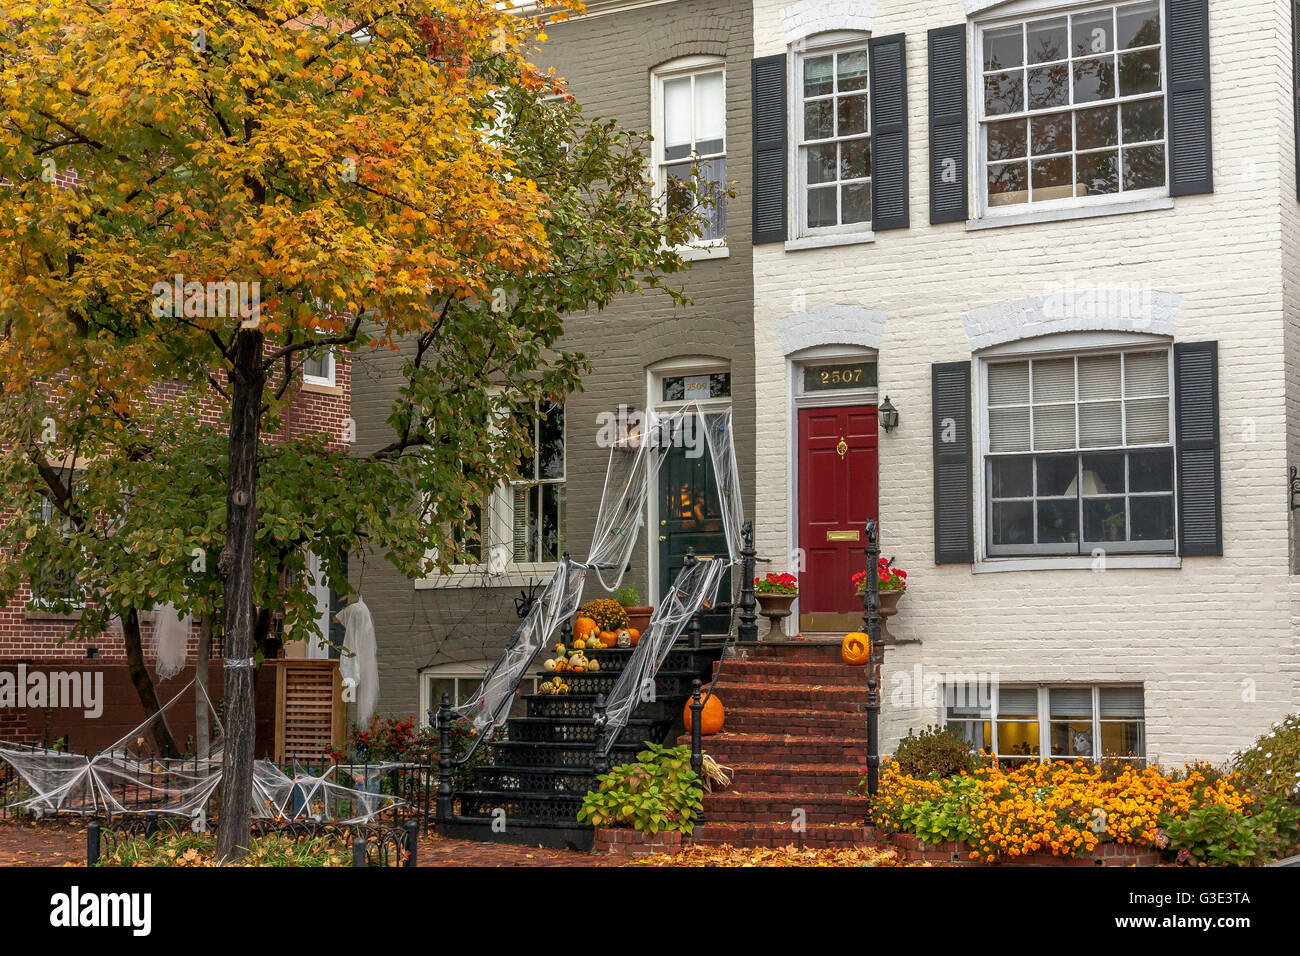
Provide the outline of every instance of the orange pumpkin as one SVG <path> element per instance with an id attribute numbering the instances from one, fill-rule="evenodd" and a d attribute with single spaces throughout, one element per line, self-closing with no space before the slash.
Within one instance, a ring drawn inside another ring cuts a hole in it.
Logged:
<path id="1" fill-rule="evenodd" d="M 841 650 L 842 658 L 846 664 L 857 666 L 867 665 L 869 659 L 871 646 L 869 634 L 861 632 L 853 632 L 846 635 L 842 643 Z"/>
<path id="2" fill-rule="evenodd" d="M 603 647 L 608 648 L 613 648 L 616 644 L 616 633 L 612 631 L 603 631 L 599 633 L 599 640 Z"/>
<path id="3" fill-rule="evenodd" d="M 579 617 L 575 622 L 573 632 L 575 638 L 585 640 L 592 634 L 598 632 L 599 628 L 593 619 L 586 617 Z"/>
<path id="4" fill-rule="evenodd" d="M 701 736 L 710 736 L 721 732 L 725 718 L 725 710 L 719 698 L 716 694 L 708 696 L 708 688 L 701 688 L 701 699 L 705 701 L 701 715 Z M 690 732 L 692 725 L 692 699 L 688 697 L 683 714 L 686 731 Z"/>

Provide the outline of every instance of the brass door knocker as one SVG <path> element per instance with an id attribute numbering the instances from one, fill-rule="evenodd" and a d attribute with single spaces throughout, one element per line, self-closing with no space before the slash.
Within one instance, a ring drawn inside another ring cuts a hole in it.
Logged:
<path id="1" fill-rule="evenodd" d="M 844 438 L 841 438 L 836 448 L 837 453 L 841 459 L 844 459 L 848 450 L 848 446 Z"/>

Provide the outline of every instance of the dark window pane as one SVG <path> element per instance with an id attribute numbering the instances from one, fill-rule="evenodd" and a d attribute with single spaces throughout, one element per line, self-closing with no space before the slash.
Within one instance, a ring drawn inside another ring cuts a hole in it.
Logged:
<path id="1" fill-rule="evenodd" d="M 1174 538 L 1174 513 L 1173 496 L 1147 496 L 1129 498 L 1132 523 L 1132 541 L 1168 541 Z"/>
<path id="2" fill-rule="evenodd" d="M 991 116 L 1018 112 L 1024 109 L 1024 72 L 1018 70 L 985 77 L 985 113 Z"/>
<path id="3" fill-rule="evenodd" d="M 865 90 L 867 85 L 868 63 L 866 50 L 859 50 L 839 54 L 838 59 L 837 71 L 838 79 L 838 87 L 839 91 Z"/>
<path id="4" fill-rule="evenodd" d="M 1113 98 L 1115 85 L 1113 56 L 1102 57 L 1074 63 L 1074 103 L 1084 103 Z"/>
<path id="5" fill-rule="evenodd" d="M 561 483 L 541 485 L 541 496 L 540 561 L 557 561 L 564 549 L 563 531 L 565 507 L 565 485 Z"/>
<path id="6" fill-rule="evenodd" d="M 807 211 L 808 227 L 812 228 L 824 226 L 838 225 L 837 192 L 835 186 L 808 189 Z"/>
<path id="7" fill-rule="evenodd" d="M 1097 499 L 1084 501 L 1085 540 L 1091 542 L 1126 541 L 1125 501 L 1122 497 L 1117 499 Z"/>
<path id="8" fill-rule="evenodd" d="M 562 478 L 565 474 L 564 420 L 564 404 L 554 404 L 539 422 L 539 475 L 543 478 Z"/>
<path id="9" fill-rule="evenodd" d="M 829 99 L 805 103 L 805 122 L 804 139 L 811 140 L 830 138 L 834 135 L 834 116 L 833 111 L 834 101 Z"/>
<path id="10" fill-rule="evenodd" d="M 1021 158 L 1027 155 L 1027 120 L 1017 119 L 988 125 L 988 161 L 994 161 Z"/>
<path id="11" fill-rule="evenodd" d="M 870 217 L 870 183 L 857 183 L 841 186 L 841 208 L 842 224 L 867 222 Z"/>
<path id="12" fill-rule="evenodd" d="M 988 167 L 988 182 L 989 206 L 995 206 L 1028 202 L 1027 185 L 1027 165 L 1024 161 L 1018 163 L 993 164 Z"/>
<path id="13" fill-rule="evenodd" d="M 1058 758 L 1093 757 L 1092 724 L 1090 720 L 1071 723 L 1054 722 L 1050 724 L 1051 755 Z"/>
<path id="14" fill-rule="evenodd" d="M 1029 502 L 1016 502 L 1002 503 L 994 502 L 992 506 L 992 542 L 997 545 L 1033 544 L 1033 504 Z"/>
<path id="15" fill-rule="evenodd" d="M 837 147 L 833 142 L 825 145 L 806 147 L 807 171 L 807 183 L 812 184 L 831 182 L 836 180 Z"/>
<path id="16" fill-rule="evenodd" d="M 1123 104 L 1123 122 L 1124 142 L 1131 143 L 1164 139 L 1165 105 L 1163 98 L 1132 103 Z"/>
<path id="17" fill-rule="evenodd" d="M 867 99 L 866 95 L 841 96 L 838 100 L 838 126 L 836 135 L 843 136 L 862 134 L 867 132 Z"/>
<path id="18" fill-rule="evenodd" d="M 1032 117 L 1030 121 L 1032 146 L 1033 155 L 1038 156 L 1049 154 L 1069 152 L 1072 148 L 1071 114 L 1067 113 L 1056 113 Z"/>
<path id="19" fill-rule="evenodd" d="M 1092 454 L 1083 456 L 1082 466 L 1083 470 L 1082 491 L 1085 496 L 1125 494 L 1125 456 L 1122 452 L 1109 454 Z"/>
<path id="20" fill-rule="evenodd" d="M 1072 192 L 1072 160 L 1068 155 L 1054 159 L 1037 160 L 1032 163 L 1033 188 L 1035 202 L 1069 197 Z"/>
<path id="21" fill-rule="evenodd" d="M 665 145 L 664 150 L 664 160 L 671 161 L 683 159 L 689 156 L 691 152 L 691 148 L 690 144 L 680 144 L 676 145 Z"/>
<path id="22" fill-rule="evenodd" d="M 840 144 L 840 179 L 851 179 L 864 178 L 870 176 L 870 139 L 859 139 Z"/>
<path id="23" fill-rule="evenodd" d="M 1112 105 L 1076 111 L 1075 115 L 1076 119 L 1076 138 L 1077 146 L 1080 150 L 1118 145 L 1117 115 L 1117 107 Z"/>
<path id="24" fill-rule="evenodd" d="M 1146 3 L 1122 6 L 1118 11 L 1118 39 L 1120 47 L 1126 49 L 1160 43 L 1160 17 L 1158 0 Z"/>
<path id="25" fill-rule="evenodd" d="M 1042 456 L 1037 459 L 1037 495 L 1041 498 L 1076 494 L 1074 487 L 1077 477 L 1078 460 L 1076 456 Z"/>
<path id="26" fill-rule="evenodd" d="M 1087 196 L 1111 194 L 1119 191 L 1118 158 L 1118 151 L 1080 154 L 1077 158 L 1077 182 L 1082 187 L 1081 194 Z"/>
<path id="27" fill-rule="evenodd" d="M 983 66 L 986 71 L 1010 68 L 1022 65 L 1024 53 L 1023 49 L 1024 41 L 1021 25 L 983 31 L 984 62 Z"/>
<path id="28" fill-rule="evenodd" d="M 1108 9 L 1094 13 L 1076 14 L 1072 19 L 1072 52 L 1075 57 L 1083 57 L 1108 52 L 1113 49 L 1113 32 L 1112 11 Z"/>
<path id="29" fill-rule="evenodd" d="M 1172 449 L 1162 449 L 1155 451 L 1129 454 L 1129 491 L 1134 493 L 1173 491 L 1173 456 Z"/>
<path id="30" fill-rule="evenodd" d="M 1068 67 L 1065 63 L 1048 67 L 1032 68 L 1028 71 L 1029 77 L 1029 109 L 1041 109 L 1065 106 L 1069 101 L 1069 78 Z"/>
<path id="31" fill-rule="evenodd" d="M 1038 533 L 1038 544 L 1078 543 L 1078 512 L 1077 503 L 1074 499 L 1062 500 L 1040 500 L 1037 505 L 1038 519 L 1037 525 Z"/>
<path id="32" fill-rule="evenodd" d="M 1027 46 L 1030 64 L 1044 63 L 1066 59 L 1068 55 L 1067 27 L 1069 22 L 1065 16 L 1054 19 L 1032 22 L 1027 25 Z"/>
<path id="33" fill-rule="evenodd" d="M 804 59 L 803 71 L 804 75 L 804 97 L 812 97 L 829 94 L 833 89 L 833 55 L 828 55 L 813 57 L 808 57 Z"/>
<path id="34" fill-rule="evenodd" d="M 1102 757 L 1123 757 L 1140 758 L 1144 756 L 1143 727 L 1142 722 L 1115 722 L 1103 721 L 1100 726 L 1102 744 L 1101 751 Z"/>
<path id="35" fill-rule="evenodd" d="M 1160 187 L 1164 185 L 1166 180 L 1165 149 L 1163 145 L 1131 148 L 1123 150 L 1124 176 L 1124 190 L 1131 190 Z"/>
<path id="36" fill-rule="evenodd" d="M 1159 48 L 1119 54 L 1119 83 L 1121 95 L 1127 96 L 1155 92 L 1161 90 L 1161 54 Z"/>
<path id="37" fill-rule="evenodd" d="M 990 460 L 991 492 L 993 498 L 1029 498 L 1033 496 L 1033 458 L 994 459 Z"/>

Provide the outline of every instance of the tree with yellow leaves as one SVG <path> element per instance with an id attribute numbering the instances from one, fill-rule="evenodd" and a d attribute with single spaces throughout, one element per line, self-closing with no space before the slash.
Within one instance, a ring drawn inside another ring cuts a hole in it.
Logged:
<path id="1" fill-rule="evenodd" d="M 660 287 L 683 265 L 673 250 L 697 225 L 656 203 L 646 186 L 642 137 L 585 118 L 559 81 L 529 65 L 542 23 L 487 0 L 367 0 L 251 3 L 229 0 L 0 0 L 0 342 L 0 476 L 17 505 L 0 543 L 14 563 L 0 574 L 0 596 L 12 592 L 19 575 L 56 562 L 91 590 L 84 628 L 121 616 L 124 626 L 164 599 L 214 618 L 224 637 L 226 735 L 218 856 L 234 860 L 248 844 L 253 748 L 253 678 L 269 608 L 308 546 L 324 560 L 351 547 L 377 547 L 410 574 L 456 559 L 453 527 L 519 457 L 524 436 L 488 424 L 578 387 L 584 359 L 557 347 L 566 312 L 602 307 L 624 292 Z M 399 348 L 408 348 L 390 443 L 342 453 L 326 440 L 267 444 L 304 360 L 327 349 Z M 43 499 L 67 524 L 59 542 L 43 537 L 32 511 Z M 282 595 L 285 619 L 310 619 L 301 583 Z M 218 402 L 225 416 L 217 429 L 189 411 L 198 395 Z M 205 569 L 187 558 L 210 542 L 220 544 L 220 558 Z M 322 569 L 337 590 L 348 587 L 337 563 Z M 564 17 L 577 6 L 563 1 L 550 15 Z"/>

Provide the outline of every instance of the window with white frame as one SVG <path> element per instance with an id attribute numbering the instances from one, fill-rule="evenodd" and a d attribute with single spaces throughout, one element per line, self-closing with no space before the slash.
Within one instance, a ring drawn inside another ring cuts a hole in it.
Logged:
<path id="1" fill-rule="evenodd" d="M 490 668 L 495 664 L 495 660 L 482 660 L 435 665 L 419 671 L 420 724 L 429 727 L 428 715 L 439 708 L 443 693 L 447 694 L 452 708 L 466 704 L 472 697 Z M 519 692 L 510 710 L 510 716 L 524 716 L 527 705 L 522 696 L 535 693 L 539 680 L 533 676 L 525 676 L 520 683 Z"/>
<path id="2" fill-rule="evenodd" d="M 867 38 L 860 34 L 847 39 L 842 35 L 835 35 L 811 41 L 795 62 L 797 108 L 794 112 L 794 139 L 796 146 L 797 193 L 795 217 L 801 235 L 820 235 L 870 230 L 871 209 L 871 153 Z"/>
<path id="3" fill-rule="evenodd" d="M 66 605 L 76 608 L 84 607 L 84 595 L 74 570 L 61 567 L 55 558 L 34 575 L 28 584 L 31 596 L 30 602 L 33 607 L 44 608 Z M 41 521 L 46 527 L 55 529 L 66 536 L 71 533 L 72 524 L 48 497 L 42 497 L 41 502 Z M 74 491 L 76 484 L 75 475 L 67 490 Z"/>
<path id="4" fill-rule="evenodd" d="M 485 564 L 492 573 L 503 573 L 509 564 L 528 566 L 556 562 L 565 550 L 566 490 L 565 416 L 563 403 L 542 402 L 530 413 L 520 413 L 517 423 L 526 435 L 528 449 L 518 462 L 510 479 L 494 491 L 483 506 L 473 505 L 466 519 L 452 529 L 452 535 L 458 546 L 458 564 L 476 566 Z"/>
<path id="5" fill-rule="evenodd" d="M 1004 20 L 976 24 L 979 137 L 983 207 L 991 214 L 1047 204 L 1069 206 L 1120 199 L 1132 200 L 1168 195 L 1162 7 L 1158 0 L 1086 6 L 1008 22 Z"/>
<path id="6" fill-rule="evenodd" d="M 304 383 L 321 386 L 333 387 L 335 383 L 335 362 L 332 350 L 326 348 L 308 351 L 303 361 L 302 373 Z"/>
<path id="7" fill-rule="evenodd" d="M 691 57 L 657 69 L 653 78 L 655 111 L 654 152 L 657 189 L 673 212 L 688 213 L 694 205 L 690 190 L 674 189 L 674 184 L 688 182 L 696 175 L 701 181 L 699 192 L 713 197 L 715 205 L 704 212 L 704 223 L 696 241 L 705 244 L 720 244 L 726 237 L 725 196 L 726 187 L 725 74 L 722 60 L 710 57 Z"/>
<path id="8" fill-rule="evenodd" d="M 1041 760 L 1145 760 L 1145 724 L 1143 687 L 1137 686 L 1077 685 L 1041 686 L 998 686 L 975 682 L 946 685 L 945 689 L 945 720 L 947 727 L 966 739 L 972 746 L 1006 761 Z"/>
<path id="9" fill-rule="evenodd" d="M 1119 552 L 1174 553 L 1175 547 L 1174 457 L 1172 444 L 1171 349 L 1147 347 L 1028 358 L 988 359 L 984 367 L 983 447 L 986 549 L 988 556 L 1090 554 L 1096 549 Z"/>

